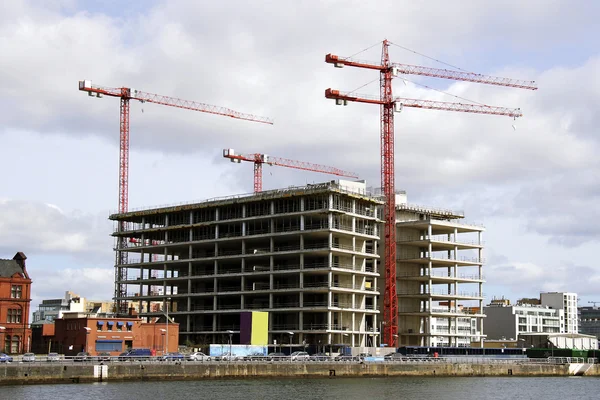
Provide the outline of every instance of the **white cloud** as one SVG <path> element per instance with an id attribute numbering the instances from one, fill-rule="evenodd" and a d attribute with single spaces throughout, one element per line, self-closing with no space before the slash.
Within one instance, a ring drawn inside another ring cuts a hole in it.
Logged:
<path id="1" fill-rule="evenodd" d="M 42 300 L 62 297 L 65 291 L 71 291 L 89 300 L 102 300 L 111 301 L 114 290 L 114 270 L 111 268 L 94 267 L 72 268 L 62 268 L 58 265 L 47 265 L 42 267 L 39 259 L 28 259 L 28 272 L 32 279 L 32 305 L 31 310 L 35 311 Z"/>
<path id="2" fill-rule="evenodd" d="M 598 242 L 595 177 L 600 176 L 597 99 L 600 95 L 600 55 L 592 38 L 600 35 L 600 27 L 594 19 L 600 6 L 562 1 L 509 1 L 483 6 L 477 1 L 466 2 L 460 9 L 446 1 L 435 2 L 426 13 L 418 3 L 348 1 L 227 3 L 179 1 L 130 4 L 123 14 L 115 4 L 106 14 L 84 2 L 54 0 L 50 2 L 11 1 L 0 7 L 0 139 L 3 145 L 0 168 L 11 173 L 2 176 L 3 197 L 14 200 L 0 205 L 0 236 L 3 252 L 13 253 L 25 247 L 47 254 L 97 254 L 103 265 L 112 269 L 112 227 L 105 217 L 117 207 L 118 99 L 90 99 L 77 90 L 77 80 L 86 78 L 104 86 L 122 86 L 209 103 L 274 118 L 277 124 L 270 126 L 148 104 L 132 104 L 130 207 L 178 202 L 249 191 L 252 187 L 252 167 L 231 165 L 220 157 L 220 149 L 232 147 L 241 152 L 259 152 L 356 171 L 372 185 L 379 186 L 379 119 L 377 107 L 355 104 L 340 108 L 322 97 L 326 87 L 352 90 L 375 79 L 360 92 L 378 94 L 377 73 L 349 68 L 338 70 L 323 62 L 325 53 L 352 54 L 384 38 L 479 72 L 539 81 L 540 90 L 532 92 L 410 77 L 410 80 L 492 105 L 521 107 L 525 115 L 514 132 L 508 118 L 406 109 L 396 117 L 396 184 L 418 203 L 464 209 L 470 219 L 495 218 L 487 230 L 514 237 L 514 242 L 492 241 L 493 251 L 507 255 L 506 267 L 535 272 L 546 254 L 560 254 L 564 246 L 548 245 L 547 240 L 563 245 Z M 264 171 L 266 189 L 329 179 L 320 175 L 275 168 Z M 401 82 L 393 90 L 404 97 L 453 101 L 437 92 Z M 539 251 L 514 256 L 512 247 L 525 233 L 541 237 Z M 428 60 L 393 46 L 390 50 L 393 61 L 434 65 Z M 517 232 L 497 220 L 519 217 L 521 229 Z M 358 57 L 378 61 L 380 48 L 376 46 Z M 552 276 L 532 275 L 537 282 L 554 282 Z M 577 265 L 593 265 L 591 256 Z"/>
<path id="3" fill-rule="evenodd" d="M 575 292 L 582 296 L 593 296 L 597 292 L 596 283 L 600 278 L 600 271 L 594 268 L 572 264 L 567 262 L 542 265 L 526 262 L 510 262 L 505 264 L 497 264 L 486 268 L 486 280 L 490 283 L 485 292 L 492 290 L 494 295 L 498 296 L 508 294 L 523 297 L 538 297 L 540 292 Z M 512 300 L 518 300 L 514 296 Z"/>
<path id="4" fill-rule="evenodd" d="M 16 250 L 25 252 L 70 253 L 85 253 L 95 255 L 103 255 L 110 254 L 111 243 L 110 234 L 111 225 L 103 216 L 66 214 L 55 206 L 28 201 L 4 200 L 0 202 L 0 251 L 10 253 Z"/>

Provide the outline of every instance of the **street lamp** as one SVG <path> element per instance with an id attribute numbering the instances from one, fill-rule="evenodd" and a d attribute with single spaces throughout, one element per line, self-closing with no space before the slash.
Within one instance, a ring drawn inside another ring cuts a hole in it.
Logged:
<path id="1" fill-rule="evenodd" d="M 91 331 L 91 328 L 87 327 L 83 327 L 86 332 L 85 350 L 87 354 L 88 352 L 89 354 L 88 340 L 89 342 L 89 335 Z"/>
<path id="2" fill-rule="evenodd" d="M 227 332 L 229 335 L 229 355 L 228 360 L 231 359 L 232 359 L 232 337 L 234 333 L 235 332 L 231 330 L 227 330 Z"/>
<path id="3" fill-rule="evenodd" d="M 289 332 L 286 333 L 289 335 L 290 341 L 289 339 L 290 351 L 290 355 L 292 352 L 292 341 L 294 333 L 294 332 L 289 331 Z"/>
<path id="4" fill-rule="evenodd" d="M 165 300 L 167 300 L 166 305 L 166 350 L 168 354 L 168 350 L 169 332 L 168 333 L 169 326 L 169 305 L 171 298 L 169 297 Z"/>

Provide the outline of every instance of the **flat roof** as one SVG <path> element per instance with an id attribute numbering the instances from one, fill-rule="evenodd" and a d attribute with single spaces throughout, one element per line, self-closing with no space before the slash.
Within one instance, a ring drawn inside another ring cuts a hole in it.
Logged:
<path id="1" fill-rule="evenodd" d="M 384 202 L 373 196 L 367 193 L 360 193 L 355 190 L 348 189 L 334 182 L 328 182 L 317 184 L 309 184 L 305 186 L 293 186 L 283 189 L 278 189 L 256 193 L 251 193 L 235 195 L 213 198 L 201 201 L 194 201 L 187 203 L 183 203 L 154 207 L 134 209 L 125 213 L 114 213 L 109 216 L 109 220 L 124 220 L 147 215 L 176 212 L 196 209 L 213 207 L 221 205 L 243 203 L 272 199 L 300 196 L 322 193 L 335 192 L 378 204 L 384 204 Z"/>

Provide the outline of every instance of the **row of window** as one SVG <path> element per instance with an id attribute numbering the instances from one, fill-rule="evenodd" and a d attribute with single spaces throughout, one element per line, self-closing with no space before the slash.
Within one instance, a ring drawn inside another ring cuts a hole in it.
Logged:
<path id="1" fill-rule="evenodd" d="M 11 298 L 22 298 L 22 286 L 20 285 L 12 285 L 11 288 Z"/>
<path id="2" fill-rule="evenodd" d="M 7 318 L 6 322 L 9 323 L 21 323 L 22 321 L 22 310 L 19 308 L 15 309 L 8 309 L 7 312 Z"/>
<path id="3" fill-rule="evenodd" d="M 5 335 L 5 338 L 3 352 L 5 353 L 14 354 L 19 352 L 21 339 L 20 341 L 20 336 L 16 335 L 13 336 L 9 335 Z"/>
<path id="4" fill-rule="evenodd" d="M 128 323 L 118 322 L 116 324 L 116 329 L 114 329 L 115 324 L 112 322 L 107 322 L 106 325 L 106 329 L 104 329 L 105 324 L 103 321 L 99 321 L 96 326 L 97 326 L 97 331 L 101 332 L 101 331 L 105 330 L 106 331 L 111 331 L 115 330 L 119 332 L 122 331 L 132 331 L 132 323 Z"/>

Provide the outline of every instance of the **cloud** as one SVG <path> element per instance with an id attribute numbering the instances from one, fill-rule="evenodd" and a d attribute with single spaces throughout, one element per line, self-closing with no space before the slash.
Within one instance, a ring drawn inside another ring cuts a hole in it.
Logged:
<path id="1" fill-rule="evenodd" d="M 509 293 L 523 297 L 538 297 L 540 292 L 575 292 L 582 296 L 593 296 L 597 291 L 597 283 L 600 279 L 600 272 L 596 268 L 566 262 L 542 265 L 529 262 L 519 262 L 512 261 L 504 264 L 497 264 L 486 267 L 486 279 L 489 284 L 486 288 L 486 292 L 499 296 Z M 492 298 L 488 295 L 488 299 Z"/>
<path id="2" fill-rule="evenodd" d="M 514 209 L 527 218 L 527 228 L 531 231 L 548 236 L 551 244 L 566 246 L 579 246 L 588 242 L 600 240 L 600 228 L 597 223 L 600 219 L 600 212 L 597 205 L 600 200 L 600 190 L 598 186 L 598 171 L 594 169 L 590 170 L 584 170 L 561 174 L 535 183 L 528 187 L 523 188 L 513 201 Z"/>
<path id="3" fill-rule="evenodd" d="M 59 298 L 63 297 L 65 291 L 71 291 L 89 300 L 97 300 L 112 301 L 114 289 L 114 269 L 109 267 L 61 267 L 61 265 L 53 265 L 49 264 L 41 258 L 34 254 L 28 255 L 28 272 L 32 279 L 32 297 L 31 312 L 36 311 L 38 306 L 42 300 L 47 299 Z"/>
<path id="4" fill-rule="evenodd" d="M 600 95 L 600 54 L 592 38 L 600 35 L 600 26 L 595 21 L 600 5 L 575 5 L 567 1 L 507 1 L 483 7 L 475 0 L 460 9 L 446 1 L 435 2 L 426 14 L 419 3 L 384 2 L 367 4 L 363 1 L 279 2 L 205 2 L 181 1 L 129 2 L 125 11 L 117 3 L 105 3 L 109 9 L 74 0 L 44 2 L 14 1 L 3 4 L 0 19 L 0 140 L 9 151 L 0 158 L 0 166 L 7 172 L 4 196 L 13 200 L 0 204 L 0 249 L 11 254 L 24 247 L 47 254 L 71 254 L 85 259 L 91 254 L 110 270 L 113 258 L 107 209 L 115 209 L 120 102 L 115 98 L 92 99 L 77 90 L 77 80 L 88 79 L 99 85 L 132 88 L 221 106 L 276 119 L 272 126 L 149 104 L 131 103 L 131 207 L 177 202 L 251 191 L 252 165 L 237 166 L 222 160 L 219 149 L 232 147 L 243 153 L 258 152 L 355 171 L 372 186 L 380 186 L 379 107 L 360 104 L 338 107 L 322 96 L 325 87 L 352 90 L 372 81 L 358 92 L 378 94 L 378 73 L 350 68 L 336 69 L 322 60 L 329 52 L 377 61 L 381 51 L 378 43 L 382 38 L 485 74 L 537 80 L 540 90 L 533 92 L 410 76 L 406 87 L 398 80 L 393 92 L 404 97 L 448 101 L 460 101 L 419 84 L 492 105 L 522 108 L 525 117 L 516 121 L 498 117 L 405 108 L 395 119 L 396 143 L 396 188 L 407 190 L 412 203 L 464 210 L 469 220 L 519 218 L 522 231 L 494 222 L 487 229 L 501 231 L 498 236 L 515 236 L 514 241 L 492 243 L 497 254 L 507 254 L 506 267 L 537 270 L 546 254 L 559 254 L 567 246 L 598 241 L 595 177 L 600 176 L 597 99 Z M 265 171 L 266 189 L 327 180 L 331 177 L 274 167 Z M 538 252 L 516 256 L 511 247 L 525 231 L 549 239 Z M 392 61 L 441 67 L 429 60 L 395 46 L 390 47 Z M 546 275 L 535 275 L 536 282 L 546 282 Z M 579 259 L 577 265 L 592 264 Z"/>
<path id="5" fill-rule="evenodd" d="M 17 251 L 30 252 L 84 254 L 89 256 L 102 257 L 111 254 L 111 224 L 107 221 L 106 216 L 83 214 L 75 212 L 69 214 L 65 213 L 56 206 L 29 201 L 7 200 L 0 200 L 0 252 L 9 253 Z"/>

